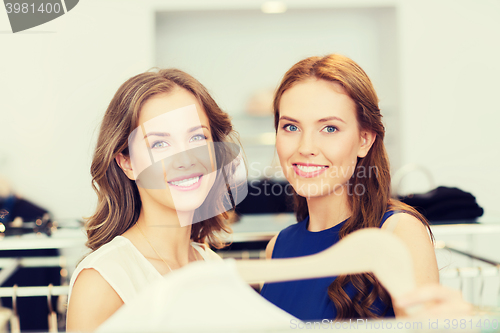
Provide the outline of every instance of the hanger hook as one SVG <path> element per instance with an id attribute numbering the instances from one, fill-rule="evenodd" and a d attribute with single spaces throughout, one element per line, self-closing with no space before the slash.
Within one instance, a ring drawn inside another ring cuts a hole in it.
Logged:
<path id="1" fill-rule="evenodd" d="M 484 274 L 482 269 L 483 268 L 479 266 L 478 268 L 479 272 L 480 280 L 481 281 L 479 291 L 479 303 L 478 301 L 479 306 L 482 306 L 483 300 L 484 281 Z"/>
<path id="2" fill-rule="evenodd" d="M 49 313 L 52 313 L 53 309 L 52 311 L 52 304 L 51 299 L 52 301 L 52 289 L 53 285 L 51 284 L 48 285 L 48 290 L 47 299 L 48 303 Z"/>
<path id="3" fill-rule="evenodd" d="M 16 314 L 17 316 L 17 288 L 18 288 L 17 284 L 14 284 L 13 287 L 12 304 L 12 308 L 15 316 Z"/>
<path id="4" fill-rule="evenodd" d="M 457 275 L 459 279 L 459 288 L 463 296 L 464 289 L 463 291 L 464 284 L 463 281 L 463 277 L 461 275 L 460 268 L 457 268 Z"/>
<path id="5" fill-rule="evenodd" d="M 408 174 L 415 171 L 419 171 L 423 173 L 426 177 L 428 181 L 431 190 L 435 188 L 435 182 L 432 173 L 425 167 L 421 165 L 413 163 L 404 165 L 400 168 L 393 174 L 392 179 L 392 186 L 391 190 L 393 198 L 402 194 L 400 193 L 402 181 Z"/>

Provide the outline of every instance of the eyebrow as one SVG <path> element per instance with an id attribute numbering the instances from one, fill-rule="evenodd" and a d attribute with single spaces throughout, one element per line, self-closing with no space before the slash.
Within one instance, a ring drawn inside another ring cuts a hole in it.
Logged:
<path id="1" fill-rule="evenodd" d="M 278 119 L 281 120 L 287 120 L 293 122 L 299 123 L 300 122 L 292 118 L 286 116 L 282 116 Z"/>
<path id="2" fill-rule="evenodd" d="M 342 119 L 338 117 L 332 116 L 333 117 L 329 117 L 323 118 L 317 121 L 320 122 L 324 122 L 332 120 L 335 120 L 340 121 L 344 123 L 346 122 L 342 120 Z"/>
<path id="3" fill-rule="evenodd" d="M 204 128 L 208 130 L 210 129 L 208 127 L 204 125 L 199 125 L 201 126 L 196 126 L 189 129 L 188 132 L 192 132 L 198 130 L 196 129 Z"/>
<path id="4" fill-rule="evenodd" d="M 342 121 L 340 122 L 346 123 L 342 119 L 338 117 L 332 116 L 333 117 L 328 117 L 320 119 L 316 122 L 324 122 L 332 120 Z M 287 120 L 292 122 L 299 123 L 299 121 L 295 119 L 286 116 L 282 116 L 281 118 L 280 116 L 280 120 Z"/>
<path id="5" fill-rule="evenodd" d="M 170 133 L 166 132 L 149 132 L 151 133 L 148 133 L 144 136 L 144 140 L 146 137 L 153 136 L 158 136 L 169 137 L 170 135 Z M 208 130 L 210 129 L 208 127 L 204 125 L 199 125 L 201 126 L 195 126 L 189 129 L 188 130 L 189 133 L 193 132 L 201 128 L 204 128 Z"/>

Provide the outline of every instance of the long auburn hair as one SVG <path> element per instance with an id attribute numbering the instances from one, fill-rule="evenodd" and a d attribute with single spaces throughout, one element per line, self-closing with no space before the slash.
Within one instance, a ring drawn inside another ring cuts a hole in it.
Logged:
<path id="1" fill-rule="evenodd" d="M 273 104 L 275 120 L 275 129 L 278 130 L 280 101 L 284 92 L 299 82 L 313 78 L 339 83 L 350 97 L 356 103 L 356 116 L 360 130 L 368 130 L 376 134 L 375 140 L 370 150 L 364 158 L 358 158 L 356 167 L 352 176 L 347 183 L 349 189 L 346 193 L 355 193 L 356 185 L 361 184 L 365 191 L 363 195 L 348 195 L 348 204 L 353 213 L 339 230 L 339 239 L 359 229 L 371 227 L 379 227 L 383 216 L 386 211 L 404 211 L 418 218 L 426 226 L 430 233 L 432 241 L 434 240 L 430 227 L 426 219 L 420 213 L 410 206 L 391 198 L 390 187 L 390 170 L 389 161 L 383 141 L 385 132 L 375 90 L 369 78 L 362 68 L 352 60 L 336 53 L 322 57 L 310 57 L 300 61 L 286 72 L 275 94 Z M 388 307 L 392 305 L 391 299 L 387 291 L 371 273 L 340 275 L 329 285 L 328 294 L 335 305 L 337 312 L 337 320 L 349 318 L 375 318 L 380 316 L 373 311 L 372 305 L 379 296 Z M 296 217 L 299 222 L 305 219 L 309 214 L 306 199 L 298 195 L 294 189 L 293 194 Z M 343 289 L 350 281 L 356 289 L 358 293 L 351 299 Z M 376 177 L 358 177 L 358 170 L 372 170 L 376 170 Z"/>
<path id="2" fill-rule="evenodd" d="M 184 88 L 195 96 L 204 109 L 209 120 L 210 128 L 214 142 L 227 142 L 234 143 L 238 141 L 236 133 L 233 129 L 229 116 L 223 111 L 219 107 L 202 84 L 190 75 L 178 69 L 163 69 L 156 71 L 151 71 L 139 74 L 129 79 L 121 85 L 108 106 L 101 124 L 100 130 L 91 166 L 92 186 L 98 197 L 97 207 L 95 213 L 89 217 L 86 224 L 87 239 L 86 246 L 95 251 L 100 247 L 112 240 L 115 236 L 120 235 L 133 226 L 139 216 L 142 204 L 138 189 L 135 181 L 128 178 L 115 161 L 115 157 L 120 153 L 129 157 L 128 138 L 131 132 L 137 127 L 140 110 L 149 98 L 158 94 L 171 92 L 176 87 Z M 205 220 L 191 225 L 191 240 L 202 243 L 206 242 L 217 248 L 225 246 L 219 237 L 229 233 L 231 229 L 224 220 L 229 217 L 226 212 Z M 218 168 L 226 162 L 220 158 L 232 152 L 216 152 Z M 217 177 L 215 185 L 221 177 Z"/>

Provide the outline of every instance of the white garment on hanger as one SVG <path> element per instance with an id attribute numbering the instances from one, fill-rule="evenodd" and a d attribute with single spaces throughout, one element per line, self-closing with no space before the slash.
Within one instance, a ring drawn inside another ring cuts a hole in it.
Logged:
<path id="1" fill-rule="evenodd" d="M 71 291 L 78 275 L 83 269 L 92 268 L 99 272 L 101 276 L 105 279 L 121 298 L 124 303 L 130 302 L 140 291 L 156 281 L 162 280 L 162 276 L 158 271 L 143 255 L 133 244 L 130 240 L 122 236 L 117 236 L 112 240 L 90 254 L 81 261 L 75 270 L 71 278 L 68 296 L 68 303 L 71 296 Z M 191 242 L 192 246 L 197 250 L 205 261 L 222 261 L 222 259 L 206 245 L 201 243 Z"/>
<path id="2" fill-rule="evenodd" d="M 124 305 L 95 331 L 98 332 L 160 332 L 183 331 L 202 332 L 284 330 L 290 329 L 290 324 L 302 322 L 285 312 L 263 298 L 246 283 L 238 273 L 234 259 L 228 259 L 218 262 L 195 262 L 166 275 L 161 279 L 150 285 L 145 289 L 131 302 Z"/>

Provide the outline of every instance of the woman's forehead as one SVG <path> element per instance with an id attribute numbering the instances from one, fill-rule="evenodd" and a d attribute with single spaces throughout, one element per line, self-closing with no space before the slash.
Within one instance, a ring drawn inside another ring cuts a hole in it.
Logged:
<path id="1" fill-rule="evenodd" d="M 194 103 L 186 106 L 173 110 L 158 114 L 158 115 L 142 123 L 140 127 L 147 133 L 154 131 L 155 132 L 163 132 L 167 133 L 171 136 L 177 134 L 181 135 L 187 132 L 192 132 L 203 125 L 199 115 L 198 109 Z"/>
<path id="2" fill-rule="evenodd" d="M 199 123 L 207 125 L 208 123 L 208 118 L 203 108 L 196 97 L 193 94 L 182 88 L 177 87 L 172 92 L 159 94 L 153 96 L 148 99 L 143 106 L 139 114 L 138 125 L 142 125 L 146 123 L 152 124 L 154 119 L 159 119 L 168 120 L 172 122 L 187 122 L 197 120 Z"/>
<path id="3" fill-rule="evenodd" d="M 337 117 L 346 121 L 355 120 L 356 104 L 347 93 L 340 83 L 317 79 L 310 79 L 297 83 L 283 93 L 280 103 L 280 116 L 288 116 L 298 120 L 316 121 L 317 120 L 330 117 Z"/>

